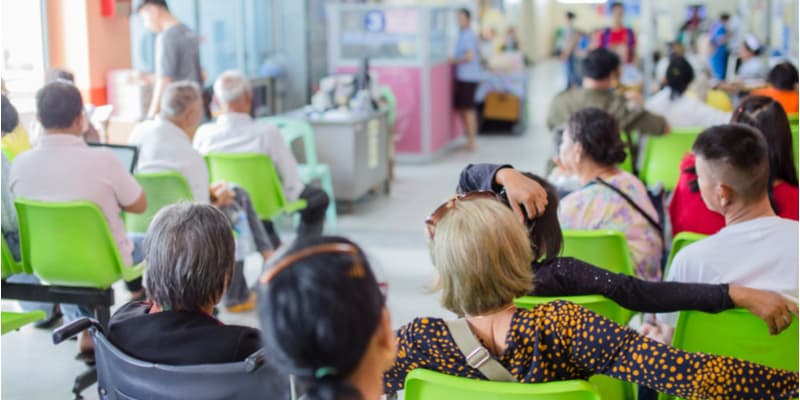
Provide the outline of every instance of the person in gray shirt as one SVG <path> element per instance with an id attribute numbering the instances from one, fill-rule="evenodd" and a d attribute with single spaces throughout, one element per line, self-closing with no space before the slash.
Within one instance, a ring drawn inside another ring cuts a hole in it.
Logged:
<path id="1" fill-rule="evenodd" d="M 149 30 L 158 34 L 155 45 L 155 81 L 151 100 L 147 115 L 148 119 L 154 117 L 159 111 L 160 99 L 164 89 L 170 82 L 185 80 L 196 82 L 202 87 L 204 79 L 200 64 L 198 37 L 193 31 L 174 17 L 169 10 L 166 0 L 135 0 L 133 8 L 143 20 L 144 24 Z"/>

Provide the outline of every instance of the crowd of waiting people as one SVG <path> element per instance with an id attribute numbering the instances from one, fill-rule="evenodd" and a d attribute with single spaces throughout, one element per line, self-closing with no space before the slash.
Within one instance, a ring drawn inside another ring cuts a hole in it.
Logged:
<path id="1" fill-rule="evenodd" d="M 577 177 L 580 187 L 565 195 L 544 178 L 505 165 L 475 164 L 465 167 L 458 180 L 458 194 L 433 210 L 424 223 L 442 306 L 459 317 L 501 369 L 518 382 L 530 383 L 587 378 L 599 373 L 684 398 L 789 398 L 798 396 L 798 372 L 775 369 L 731 357 L 686 352 L 669 346 L 675 311 L 717 312 L 741 306 L 764 320 L 773 335 L 785 330 L 795 318 L 798 276 L 798 181 L 787 112 L 796 112 L 797 69 L 781 63 L 770 72 L 770 87 L 741 101 L 731 115 L 704 107 L 685 93 L 694 76 L 691 65 L 680 56 L 669 61 L 664 89 L 648 101 L 613 90 L 620 73 L 620 57 L 601 48 L 584 58 L 582 85 L 555 97 L 546 122 L 559 130 L 555 168 Z M 126 265 L 147 261 L 144 280 L 130 282 L 131 301 L 114 312 L 105 335 L 115 347 L 138 359 L 174 366 L 241 361 L 263 347 L 277 370 L 302 381 L 306 399 L 374 399 L 403 389 L 406 376 L 413 369 L 424 368 L 466 378 L 485 379 L 488 373 L 469 360 L 451 328 L 455 322 L 421 316 L 393 332 L 384 292 L 360 246 L 342 237 L 322 236 L 327 197 L 322 190 L 299 181 L 297 163 L 276 127 L 250 117 L 251 90 L 243 74 L 228 70 L 214 82 L 214 98 L 223 114 L 203 126 L 202 94 L 197 84 L 179 80 L 164 87 L 157 118 L 139 123 L 129 141 L 140 150 L 136 172 L 176 171 L 188 181 L 194 200 L 160 209 L 145 235 L 127 233 L 120 212 L 141 213 L 147 209 L 147 197 L 135 178 L 108 150 L 89 147 L 84 139 L 89 125 L 78 88 L 58 79 L 37 92 L 37 120 L 44 132 L 35 146 L 10 160 L 3 153 L 3 237 L 16 259 L 20 257 L 13 198 L 24 198 L 50 202 L 89 200 L 101 208 Z M 711 235 L 679 252 L 665 277 L 662 260 L 668 240 L 665 224 L 642 181 L 618 165 L 637 152 L 629 132 L 661 136 L 680 126 L 704 128 L 680 167 L 680 179 L 667 211 L 672 232 L 692 231 Z M 265 153 L 275 162 L 287 198 L 306 200 L 296 240 L 283 246 L 271 223 L 258 221 L 247 192 L 229 182 L 209 182 L 206 153 Z M 630 248 L 635 275 L 616 274 L 574 258 L 562 257 L 563 229 L 623 231 Z M 637 332 L 568 301 L 556 301 L 527 310 L 513 305 L 518 296 L 571 296 L 600 293 L 628 310 L 660 314 Z M 233 311 L 258 310 L 261 329 L 220 323 L 213 315 L 218 303 Z M 243 257 L 255 250 L 265 258 L 264 271 L 257 283 L 244 280 Z M 2 99 L 3 136 L 19 128 L 16 112 L 5 94 Z M 61 305 L 66 322 L 89 314 L 81 305 Z M 78 344 L 82 353 L 92 352 L 92 339 L 84 334 Z M 14 278 L 36 283 L 33 275 Z"/>

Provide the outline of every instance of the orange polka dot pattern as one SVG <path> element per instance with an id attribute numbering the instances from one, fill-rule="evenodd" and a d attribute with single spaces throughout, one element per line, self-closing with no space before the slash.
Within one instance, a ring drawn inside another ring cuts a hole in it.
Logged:
<path id="1" fill-rule="evenodd" d="M 520 309 L 515 312 L 506 340 L 507 348 L 498 359 L 519 381 L 533 383 L 577 379 L 586 379 L 595 374 L 603 374 L 649 387 L 657 391 L 687 398 L 718 399 L 785 399 L 798 396 L 798 373 L 775 369 L 732 358 L 699 353 L 688 353 L 640 336 L 634 331 L 573 303 L 557 301 L 528 310 Z M 398 353 L 395 365 L 384 375 L 384 389 L 387 393 L 402 390 L 406 374 L 415 368 L 424 368 L 457 376 L 478 379 L 486 379 L 479 371 L 470 367 L 454 342 L 443 320 L 431 318 L 419 318 L 397 331 Z"/>

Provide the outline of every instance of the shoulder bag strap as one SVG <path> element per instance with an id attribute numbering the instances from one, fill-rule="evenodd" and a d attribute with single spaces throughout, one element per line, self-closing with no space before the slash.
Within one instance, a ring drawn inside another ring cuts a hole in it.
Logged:
<path id="1" fill-rule="evenodd" d="M 618 188 L 599 177 L 596 177 L 594 181 L 601 184 L 606 187 L 612 190 L 618 194 L 622 197 L 639 213 L 663 236 L 663 229 L 659 223 L 647 213 L 626 194 Z"/>
<path id="2" fill-rule="evenodd" d="M 478 370 L 487 378 L 492 381 L 511 382 L 519 382 L 516 378 L 501 364 L 491 354 L 479 341 L 474 335 L 466 319 L 461 318 L 456 320 L 447 321 L 446 324 L 456 344 L 465 357 L 469 366 Z"/>

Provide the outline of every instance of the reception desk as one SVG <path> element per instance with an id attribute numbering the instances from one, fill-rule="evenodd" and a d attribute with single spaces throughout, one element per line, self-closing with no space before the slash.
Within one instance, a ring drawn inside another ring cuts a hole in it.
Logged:
<path id="1" fill-rule="evenodd" d="M 335 197 L 338 202 L 343 202 L 346 207 L 366 195 L 371 189 L 388 193 L 390 187 L 388 161 L 389 153 L 387 111 L 383 110 L 366 113 L 357 113 L 329 118 L 322 116 L 307 116 L 303 110 L 293 110 L 283 115 L 289 117 L 303 119 L 312 124 L 319 162 L 328 165 L 331 171 Z M 304 152 L 293 149 L 300 161 Z"/>

